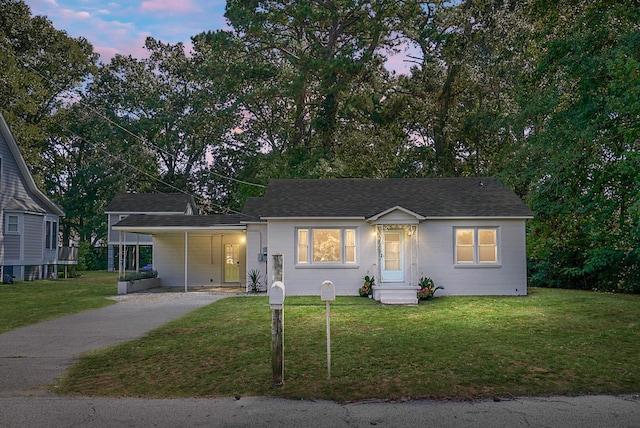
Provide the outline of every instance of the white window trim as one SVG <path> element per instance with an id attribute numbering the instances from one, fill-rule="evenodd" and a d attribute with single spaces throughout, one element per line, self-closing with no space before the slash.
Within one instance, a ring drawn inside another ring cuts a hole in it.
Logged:
<path id="1" fill-rule="evenodd" d="M 501 251 L 500 228 L 497 226 L 462 226 L 453 228 L 453 262 L 455 268 L 497 268 L 501 267 Z M 480 246 L 479 241 L 479 230 L 493 230 L 496 234 L 496 262 L 479 262 L 479 250 Z M 473 262 L 458 262 L 457 257 L 457 230 L 473 230 L 473 252 L 474 258 Z"/>
<path id="2" fill-rule="evenodd" d="M 20 214 L 14 213 L 6 213 L 5 222 L 6 220 L 5 227 L 5 234 L 10 235 L 19 235 L 21 234 L 22 224 L 22 217 Z M 8 219 L 14 216 L 17 220 L 16 224 L 17 228 L 17 230 L 10 230 L 9 228 L 12 223 Z"/>
<path id="3" fill-rule="evenodd" d="M 359 268 L 358 261 L 358 227 L 353 227 L 313 226 L 315 227 L 299 227 L 295 228 L 295 267 L 300 269 L 311 268 Z M 313 230 L 339 230 L 341 234 L 341 261 L 337 262 L 313 262 Z M 354 262 L 346 262 L 346 247 L 347 249 L 346 238 L 347 230 L 354 232 Z M 299 253 L 300 249 L 299 238 L 300 231 L 307 231 L 307 242 L 306 247 L 307 259 L 304 263 L 299 260 Z"/>

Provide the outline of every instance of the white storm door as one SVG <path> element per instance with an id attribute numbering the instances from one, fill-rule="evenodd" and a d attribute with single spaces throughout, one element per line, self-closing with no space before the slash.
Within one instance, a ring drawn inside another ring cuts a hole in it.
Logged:
<path id="1" fill-rule="evenodd" d="M 404 280 L 403 263 L 403 231 L 385 231 L 383 237 L 383 248 L 381 264 L 382 262 L 382 282 L 401 282 Z"/>
<path id="2" fill-rule="evenodd" d="M 239 282 L 240 261 L 239 258 L 239 244 L 224 244 L 224 282 Z"/>

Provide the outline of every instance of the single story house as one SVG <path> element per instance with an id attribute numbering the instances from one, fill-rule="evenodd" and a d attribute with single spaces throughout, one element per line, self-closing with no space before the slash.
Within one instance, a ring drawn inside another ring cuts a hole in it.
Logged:
<path id="1" fill-rule="evenodd" d="M 165 217 L 137 215 L 128 217 L 115 225 L 113 230 L 148 233 L 154 238 L 154 265 L 164 286 L 229 285 L 246 285 L 247 272 L 261 271 L 265 287 L 278 279 L 283 279 L 287 295 L 319 295 L 322 282 L 329 279 L 336 285 L 336 295 L 357 295 L 365 275 L 375 276 L 374 299 L 389 304 L 411 304 L 417 302 L 416 289 L 421 277 L 431 277 L 437 286 L 443 286 L 442 295 L 527 295 L 525 222 L 534 215 L 515 193 L 493 178 L 477 178 L 338 179 L 275 179 L 270 181 L 263 197 L 248 199 L 241 214 L 230 216 Z M 238 265 L 238 273 L 226 271 L 226 266 Z M 274 270 L 275 260 L 281 261 L 283 268 Z"/>
<path id="2" fill-rule="evenodd" d="M 37 186 L 4 117 L 0 114 L 0 229 L 0 279 L 5 282 L 42 279 L 56 276 L 59 253 L 59 218 L 65 215 L 63 210 L 42 192 Z"/>

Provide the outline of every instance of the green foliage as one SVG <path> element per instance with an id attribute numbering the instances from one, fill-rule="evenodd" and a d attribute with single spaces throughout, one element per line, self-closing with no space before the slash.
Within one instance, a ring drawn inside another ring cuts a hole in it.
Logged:
<path id="1" fill-rule="evenodd" d="M 263 291 L 263 281 L 262 274 L 258 269 L 254 269 L 248 272 L 248 285 L 249 291 L 255 293 Z"/>
<path id="2" fill-rule="evenodd" d="M 118 276 L 118 281 L 132 281 L 144 279 L 157 278 L 158 274 L 156 270 L 151 271 L 133 272 L 129 272 L 119 277 Z"/>
<path id="3" fill-rule="evenodd" d="M 636 95 L 640 86 L 640 38 L 634 28 L 640 17 L 638 8 L 596 0 L 577 2 L 580 6 L 559 4 L 551 7 L 543 14 L 537 15 L 541 29 L 536 40 L 542 50 L 530 79 L 526 97 L 522 100 L 530 131 L 521 158 L 528 158 L 526 167 L 534 174 L 528 176 L 528 201 L 537 216 L 529 225 L 529 253 L 532 284 L 550 286 L 640 293 L 638 249 L 638 205 L 640 196 L 640 146 L 637 139 L 640 134 L 640 126 L 637 117 L 640 107 Z"/>

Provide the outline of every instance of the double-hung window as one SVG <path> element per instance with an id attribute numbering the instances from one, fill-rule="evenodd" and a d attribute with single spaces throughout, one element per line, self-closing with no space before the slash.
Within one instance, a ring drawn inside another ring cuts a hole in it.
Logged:
<path id="1" fill-rule="evenodd" d="M 8 214 L 6 217 L 6 233 L 9 234 L 18 234 L 19 232 L 19 219 L 18 215 L 14 214 Z"/>
<path id="2" fill-rule="evenodd" d="M 494 227 L 470 227 L 466 228 L 463 227 L 459 228 L 455 228 L 455 254 L 454 259 L 456 264 L 461 265 L 481 265 L 498 264 L 498 228 Z"/>
<path id="3" fill-rule="evenodd" d="M 296 260 L 298 265 L 345 264 L 356 264 L 356 229 L 348 228 L 299 228 L 297 231 L 297 251 Z"/>

